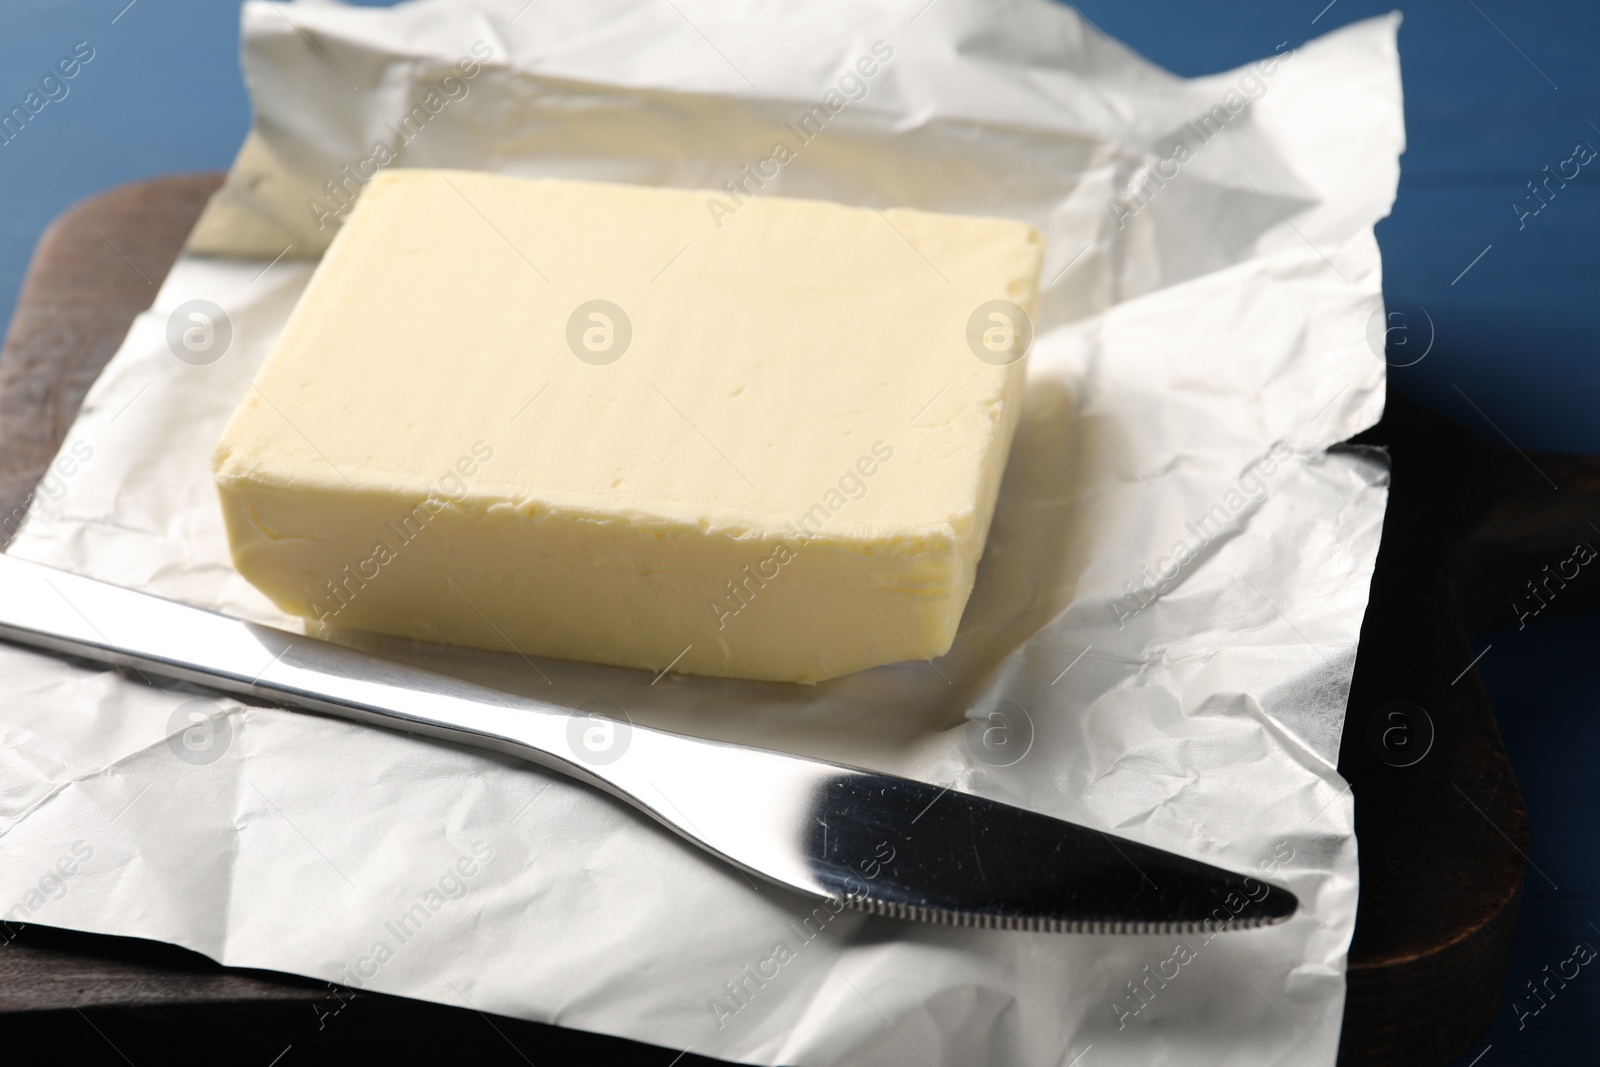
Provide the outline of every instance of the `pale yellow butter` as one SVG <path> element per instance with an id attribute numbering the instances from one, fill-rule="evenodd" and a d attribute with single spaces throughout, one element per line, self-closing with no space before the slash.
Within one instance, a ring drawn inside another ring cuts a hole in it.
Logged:
<path id="1" fill-rule="evenodd" d="M 681 672 L 810 683 L 888 662 L 937 657 L 949 649 L 974 581 L 1017 417 L 1023 373 L 1007 302 L 1033 311 L 1043 248 L 1038 232 L 1022 222 L 792 200 L 447 171 L 397 170 L 374 178 L 333 244 L 219 443 L 213 462 L 236 566 L 282 608 L 327 624 L 521 653 Z"/>

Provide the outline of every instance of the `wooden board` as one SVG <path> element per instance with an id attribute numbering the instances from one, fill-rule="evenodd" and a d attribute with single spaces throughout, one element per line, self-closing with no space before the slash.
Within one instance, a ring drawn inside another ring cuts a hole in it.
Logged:
<path id="1" fill-rule="evenodd" d="M 1470 629 L 1511 619 L 1506 606 L 1545 565 L 1568 557 L 1575 542 L 1600 537 L 1600 462 L 1498 450 L 1392 396 L 1386 420 L 1359 442 L 1387 446 L 1393 454 L 1394 488 L 1356 668 L 1339 767 L 1355 794 L 1362 881 L 1340 1063 L 1441 1065 L 1465 1050 L 1490 1022 L 1506 978 L 1529 832 L 1524 807 L 1471 658 Z M 435 1055 L 514 1063 L 707 1064 L 717 1062 L 671 1050 L 389 997 L 351 993 L 299 978 L 226 969 L 183 949 L 127 939 L 0 925 L 0 1013 L 8 1034 L 36 1036 L 60 1050 L 102 1056 L 112 1044 L 140 1063 L 138 1052 L 166 1063 L 273 1057 L 294 1045 L 295 1061 Z M 113 190 L 60 217 L 40 242 L 0 360 L 0 516 L 15 515 L 64 437 L 88 386 L 121 341 L 133 317 L 148 306 L 220 174 L 165 178 Z M 1436 734 L 1425 758 L 1409 767 L 1384 762 L 1368 733 L 1374 712 L 1396 698 L 1425 707 Z M 1599 583 L 1579 579 L 1552 607 L 1559 611 L 1596 603 Z"/>

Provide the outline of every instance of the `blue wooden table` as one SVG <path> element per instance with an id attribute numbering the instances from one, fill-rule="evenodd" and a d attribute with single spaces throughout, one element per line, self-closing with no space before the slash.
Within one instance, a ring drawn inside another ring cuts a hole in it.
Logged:
<path id="1" fill-rule="evenodd" d="M 1600 159 L 1580 161 L 1600 147 L 1600 4 L 1575 2 L 1514 4 L 1506 0 L 1430 0 L 1408 7 L 1400 36 L 1409 141 L 1395 214 L 1379 226 L 1389 307 L 1404 313 L 1410 343 L 1433 342 L 1425 360 L 1391 372 L 1402 391 L 1489 439 L 1526 449 L 1600 454 L 1600 365 L 1593 308 L 1600 291 Z M 44 226 L 72 201 L 122 182 L 153 175 L 228 166 L 250 118 L 236 60 L 237 6 L 218 0 L 7 0 L 0 8 L 0 113 L 42 86 L 49 100 L 19 133 L 0 135 L 0 322 L 7 321 L 31 250 Z M 1511 979 L 1499 1020 L 1463 1065 L 1600 1063 L 1600 972 L 1585 968 L 1552 997 L 1535 1000 L 1524 983 L 1540 981 L 1583 941 L 1600 948 L 1600 829 L 1592 783 L 1600 753 L 1600 677 L 1593 667 L 1600 617 L 1539 620 L 1485 636 L 1481 664 L 1531 813 L 1534 845 Z M 1367 0 L 1272 3 L 1261 0 L 1119 3 L 1085 0 L 1081 10 L 1100 28 L 1177 73 L 1194 75 L 1227 69 L 1392 7 Z"/>

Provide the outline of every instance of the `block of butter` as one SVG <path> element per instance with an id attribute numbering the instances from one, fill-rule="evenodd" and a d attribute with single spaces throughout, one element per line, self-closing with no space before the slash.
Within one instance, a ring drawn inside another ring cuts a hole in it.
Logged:
<path id="1" fill-rule="evenodd" d="M 216 447 L 214 471 L 236 567 L 283 609 L 330 626 L 640 669 L 807 683 L 890 662 L 938 657 L 950 649 L 983 549 L 1016 421 L 1043 249 L 1038 231 L 1023 222 L 770 197 L 416 169 L 382 172 L 365 188 Z"/>

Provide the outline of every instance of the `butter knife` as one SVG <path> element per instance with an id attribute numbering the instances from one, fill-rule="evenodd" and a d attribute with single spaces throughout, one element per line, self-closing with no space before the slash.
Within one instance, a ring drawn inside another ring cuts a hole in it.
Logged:
<path id="1" fill-rule="evenodd" d="M 0 639 L 129 669 L 142 677 L 183 681 L 271 705 L 339 717 L 507 754 L 605 790 L 734 867 L 812 899 L 894 918 L 963 926 L 1049 932 L 1146 934 L 1248 929 L 1282 922 L 1296 912 L 1297 898 L 1281 886 L 1089 828 L 956 790 L 796 755 L 696 738 L 625 723 L 602 723 L 627 734 L 605 759 L 595 759 L 575 740 L 597 725 L 589 713 L 485 687 L 333 644 L 0 555 Z"/>

